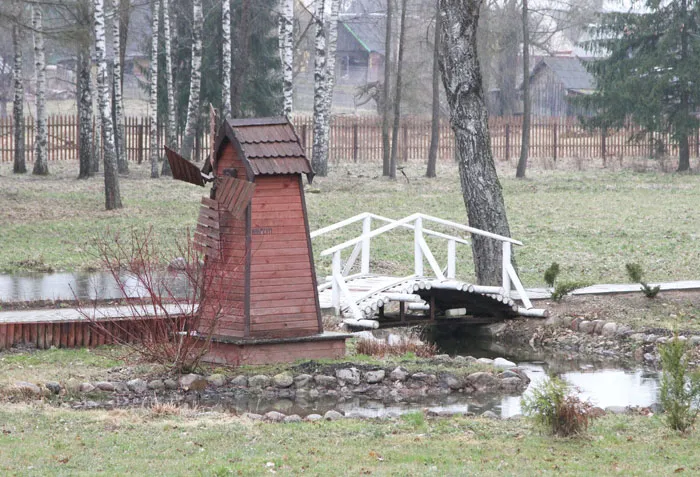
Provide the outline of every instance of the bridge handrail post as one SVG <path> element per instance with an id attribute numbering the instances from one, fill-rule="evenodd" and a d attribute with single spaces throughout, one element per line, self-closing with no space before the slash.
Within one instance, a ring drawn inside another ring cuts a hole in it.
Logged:
<path id="1" fill-rule="evenodd" d="M 447 279 L 454 279 L 456 275 L 456 240 L 448 240 L 447 249 Z"/>
<path id="2" fill-rule="evenodd" d="M 511 243 L 503 241 L 502 244 L 502 287 L 504 290 L 504 296 L 510 299 L 511 291 L 511 282 L 509 272 L 509 267 L 511 264 Z"/>
<path id="3" fill-rule="evenodd" d="M 334 309 L 336 317 L 340 315 L 340 295 L 341 291 L 340 289 L 339 278 L 342 274 L 341 265 L 341 253 L 342 252 L 338 251 L 333 254 L 332 265 L 332 305 Z"/>
<path id="4" fill-rule="evenodd" d="M 414 268 L 414 272 L 416 276 L 422 277 L 424 272 L 423 267 L 424 266 L 423 259 L 423 252 L 421 246 L 421 241 L 423 237 L 422 224 L 422 217 L 416 217 L 414 225 L 414 257 L 415 261 Z"/>
<path id="5" fill-rule="evenodd" d="M 362 244 L 361 267 L 361 274 L 369 274 L 370 264 L 370 242 L 371 238 L 369 235 L 371 232 L 371 225 L 372 217 L 368 214 L 363 220 L 363 237 Z"/>

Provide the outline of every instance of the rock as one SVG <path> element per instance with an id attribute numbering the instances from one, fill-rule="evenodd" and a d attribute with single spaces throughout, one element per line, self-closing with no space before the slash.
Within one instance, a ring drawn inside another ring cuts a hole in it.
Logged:
<path id="1" fill-rule="evenodd" d="M 359 385 L 361 378 L 360 371 L 354 367 L 352 368 L 345 368 L 336 370 L 336 376 L 341 386 L 346 383 L 352 385 Z"/>
<path id="2" fill-rule="evenodd" d="M 402 344 L 406 339 L 399 335 L 392 333 L 390 333 L 386 338 L 386 342 L 388 346 L 398 346 Z"/>
<path id="3" fill-rule="evenodd" d="M 573 319 L 572 317 L 570 324 L 570 328 L 574 331 L 579 331 L 579 326 L 581 322 L 586 321 L 579 317 L 574 317 Z"/>
<path id="4" fill-rule="evenodd" d="M 187 266 L 187 261 L 182 257 L 177 257 L 170 262 L 168 266 L 169 271 L 170 270 L 185 270 Z"/>
<path id="5" fill-rule="evenodd" d="M 273 383 L 276 387 L 281 388 L 288 388 L 294 384 L 294 378 L 292 374 L 287 372 L 283 372 L 276 375 L 272 378 Z"/>
<path id="6" fill-rule="evenodd" d="M 651 362 L 652 362 L 656 361 L 656 357 L 654 354 L 650 353 L 644 353 L 643 357 L 644 361 Z"/>
<path id="7" fill-rule="evenodd" d="M 459 379 L 452 375 L 449 375 L 445 377 L 445 383 L 449 388 L 453 390 L 457 390 L 463 387 L 463 384 Z"/>
<path id="8" fill-rule="evenodd" d="M 690 337 L 688 341 L 691 346 L 700 346 L 700 336 L 696 335 L 691 337 Z"/>
<path id="9" fill-rule="evenodd" d="M 611 337 L 615 336 L 618 328 L 616 323 L 614 322 L 608 322 L 603 325 L 603 326 L 601 330 L 601 335 L 607 337 Z"/>
<path id="10" fill-rule="evenodd" d="M 245 375 L 239 375 L 232 379 L 230 384 L 233 386 L 238 387 L 247 387 L 248 385 L 248 379 Z"/>
<path id="11" fill-rule="evenodd" d="M 634 333 L 629 336 L 630 341 L 631 340 L 637 343 L 642 343 L 646 340 L 646 335 L 642 333 Z"/>
<path id="12" fill-rule="evenodd" d="M 395 381 L 405 381 L 407 378 L 409 374 L 406 370 L 401 367 L 397 367 L 390 373 L 389 378 L 390 380 Z"/>
<path id="13" fill-rule="evenodd" d="M 51 393 L 55 394 L 59 394 L 62 388 L 60 384 L 60 383 L 53 381 L 49 381 L 43 384 Z"/>
<path id="14" fill-rule="evenodd" d="M 512 392 L 519 391 L 523 386 L 523 381 L 518 377 L 508 377 L 500 380 L 500 388 L 506 392 Z"/>
<path id="15" fill-rule="evenodd" d="M 583 320 L 578 325 L 578 331 L 582 333 L 591 334 L 593 333 L 595 327 L 594 323 L 589 321 Z"/>
<path id="16" fill-rule="evenodd" d="M 477 372 L 469 375 L 466 379 L 468 383 L 478 391 L 487 391 L 497 389 L 500 387 L 500 379 L 493 375 L 489 373 L 483 372 Z"/>
<path id="17" fill-rule="evenodd" d="M 335 387 L 337 384 L 337 379 L 334 377 L 320 374 L 313 377 L 314 381 L 317 385 L 325 387 Z"/>
<path id="18" fill-rule="evenodd" d="M 209 376 L 206 379 L 208 383 L 215 387 L 220 387 L 225 385 L 226 381 L 226 379 L 224 375 L 216 373 Z"/>
<path id="19" fill-rule="evenodd" d="M 594 326 L 594 330 L 593 330 L 592 334 L 600 335 L 602 333 L 602 329 L 605 324 L 605 321 L 601 320 L 594 320 L 593 322 Z"/>
<path id="20" fill-rule="evenodd" d="M 310 414 L 306 416 L 305 420 L 312 422 L 322 420 L 323 418 L 324 417 L 318 414 Z"/>
<path id="21" fill-rule="evenodd" d="M 297 389 L 304 388 L 307 386 L 312 379 L 312 376 L 308 374 L 302 374 L 295 377 L 294 378 L 294 384 Z"/>
<path id="22" fill-rule="evenodd" d="M 654 343 L 656 342 L 657 336 L 654 334 L 648 334 L 645 338 L 644 342 L 650 344 L 650 343 Z"/>
<path id="23" fill-rule="evenodd" d="M 551 316 L 545 320 L 544 323 L 545 326 L 554 327 L 558 327 L 562 325 L 562 320 L 560 317 L 556 316 Z"/>
<path id="24" fill-rule="evenodd" d="M 114 384 L 110 382 L 105 381 L 101 381 L 96 383 L 95 382 L 95 387 L 100 390 L 103 391 L 110 392 L 114 392 L 116 389 Z"/>
<path id="25" fill-rule="evenodd" d="M 33 383 L 20 381 L 14 383 L 14 389 L 20 393 L 25 395 L 29 397 L 36 397 L 41 396 L 42 392 L 41 388 L 37 385 Z"/>
<path id="26" fill-rule="evenodd" d="M 79 392 L 80 386 L 81 383 L 75 378 L 70 378 L 66 381 L 65 385 L 65 389 L 71 393 L 75 393 Z"/>
<path id="27" fill-rule="evenodd" d="M 164 381 L 164 385 L 166 389 L 170 390 L 174 390 L 178 388 L 178 382 L 173 379 L 169 378 L 165 380 Z"/>
<path id="28" fill-rule="evenodd" d="M 487 358 L 480 358 L 476 360 L 479 363 L 489 365 L 493 365 L 494 361 L 494 360 Z"/>
<path id="29" fill-rule="evenodd" d="M 245 418 L 256 421 L 261 421 L 263 418 L 263 416 L 259 414 L 253 413 L 247 413 L 247 412 L 243 414 L 242 417 Z"/>
<path id="30" fill-rule="evenodd" d="M 294 415 L 289 415 L 285 417 L 284 416 L 283 422 L 286 423 L 295 423 L 302 422 L 302 418 L 298 415 L 296 414 L 292 414 Z"/>
<path id="31" fill-rule="evenodd" d="M 113 383 L 115 388 L 115 392 L 124 394 L 129 392 L 129 388 L 126 383 L 119 381 Z"/>
<path id="32" fill-rule="evenodd" d="M 311 389 L 310 391 L 309 389 L 309 394 L 308 394 L 310 399 L 315 399 L 319 398 L 320 394 L 320 392 L 316 389 Z"/>
<path id="33" fill-rule="evenodd" d="M 281 422 L 286 416 L 283 414 L 279 412 L 275 411 L 270 411 L 264 415 L 264 419 L 268 421 L 275 422 Z"/>
<path id="34" fill-rule="evenodd" d="M 623 337 L 628 336 L 632 333 L 632 329 L 628 325 L 622 324 L 618 324 L 615 336 L 619 337 Z"/>
<path id="35" fill-rule="evenodd" d="M 370 371 L 366 372 L 364 376 L 366 383 L 370 384 L 374 384 L 379 383 L 383 381 L 385 376 L 385 371 L 380 369 L 381 370 Z"/>
<path id="36" fill-rule="evenodd" d="M 334 410 L 329 410 L 324 414 L 323 419 L 330 421 L 341 419 L 345 416 L 339 412 Z"/>
<path id="37" fill-rule="evenodd" d="M 191 374 L 184 375 L 179 378 L 179 386 L 186 391 L 193 389 L 200 390 L 206 387 L 207 383 L 206 379 L 202 376 L 198 374 L 190 373 Z"/>
<path id="38" fill-rule="evenodd" d="M 143 379 L 137 378 L 129 381 L 128 380 L 126 384 L 129 390 L 133 392 L 138 394 L 142 393 L 146 391 L 148 386 L 146 382 Z"/>
<path id="39" fill-rule="evenodd" d="M 492 411 L 488 410 L 481 414 L 481 417 L 491 419 L 500 419 L 500 417 Z"/>
<path id="40" fill-rule="evenodd" d="M 506 328 L 506 324 L 502 322 L 498 323 L 495 323 L 479 327 L 478 332 L 481 336 L 494 337 L 503 332 Z"/>
<path id="41" fill-rule="evenodd" d="M 510 368 L 518 366 L 514 363 L 503 358 L 499 357 L 498 357 L 493 361 L 493 365 L 497 367 L 504 368 Z"/>
<path id="42" fill-rule="evenodd" d="M 611 414 L 626 414 L 628 411 L 627 407 L 621 406 L 609 406 L 605 408 L 605 412 Z"/>
<path id="43" fill-rule="evenodd" d="M 165 388 L 165 384 L 163 380 L 157 379 L 149 381 L 147 385 L 148 389 L 156 391 L 164 390 Z"/>
<path id="44" fill-rule="evenodd" d="M 270 386 L 270 377 L 266 375 L 256 375 L 248 378 L 248 386 L 253 389 L 261 389 Z"/>
<path id="45" fill-rule="evenodd" d="M 497 375 L 499 379 L 512 378 L 516 378 L 520 379 L 520 375 L 517 373 L 511 370 L 507 370 Z"/>
<path id="46" fill-rule="evenodd" d="M 668 338 L 663 336 L 656 339 L 656 344 L 663 344 L 667 342 L 668 340 Z"/>
<path id="47" fill-rule="evenodd" d="M 451 357 L 447 354 L 441 354 L 439 355 L 435 355 L 433 358 L 433 360 L 443 362 L 447 362 L 451 361 Z"/>
<path id="48" fill-rule="evenodd" d="M 91 392 L 95 389 L 94 385 L 88 382 L 84 382 L 83 384 L 82 382 L 79 389 L 81 393 L 87 393 Z"/>

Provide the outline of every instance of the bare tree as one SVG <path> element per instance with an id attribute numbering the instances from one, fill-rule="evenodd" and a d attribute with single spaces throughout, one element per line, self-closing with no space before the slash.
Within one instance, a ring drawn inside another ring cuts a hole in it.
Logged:
<path id="1" fill-rule="evenodd" d="M 330 119 L 326 114 L 325 104 L 328 84 L 326 77 L 328 72 L 326 64 L 327 59 L 326 40 L 326 35 L 324 21 L 325 16 L 324 7 L 324 0 L 316 0 L 315 4 L 314 21 L 316 30 L 315 35 L 314 87 L 313 134 L 312 166 L 317 175 L 327 176 L 328 142 L 325 136 L 326 124 Z"/>
<path id="2" fill-rule="evenodd" d="M 431 178 L 436 177 L 436 167 L 439 143 L 440 128 L 439 81 L 439 68 L 438 59 L 440 48 L 439 7 L 439 0 L 436 0 L 436 9 L 433 52 L 432 81 L 432 107 L 431 130 L 431 138 L 426 173 L 426 177 Z"/>
<path id="3" fill-rule="evenodd" d="M 481 72 L 477 54 L 476 40 L 479 12 L 482 0 L 464 0 L 457 2 L 449 0 L 440 0 L 441 27 L 443 40 L 439 59 L 443 82 L 451 115 L 451 123 L 455 136 L 461 186 L 470 226 L 509 237 L 510 232 L 500 185 L 491 153 L 487 111 L 484 102 Z M 472 248 L 478 284 L 495 285 L 500 284 L 502 266 L 500 242 L 482 236 L 472 235 Z"/>
<path id="4" fill-rule="evenodd" d="M 17 23 L 13 27 L 13 45 L 14 53 L 13 76 L 14 93 L 13 108 L 14 140 L 15 146 L 13 170 L 14 173 L 26 173 L 25 148 L 24 119 L 24 113 L 23 109 L 24 95 L 22 72 L 23 59 L 22 50 L 22 33 L 21 28 Z"/>
<path id="5" fill-rule="evenodd" d="M 46 97 L 45 52 L 41 5 L 34 5 L 32 13 L 32 21 L 34 44 L 35 76 L 36 78 L 36 128 L 35 161 L 33 169 L 33 174 L 38 175 L 46 175 L 49 173 L 48 168 L 48 137 L 47 124 Z"/>
<path id="6" fill-rule="evenodd" d="M 121 49 L 120 44 L 121 37 L 120 28 L 120 0 L 112 0 L 112 15 L 113 49 L 114 53 L 112 82 L 115 136 L 115 149 L 117 160 L 118 172 L 124 174 L 128 173 L 128 162 L 126 154 L 124 140 L 125 136 L 124 111 L 122 89 L 122 66 L 120 54 Z"/>
<path id="7" fill-rule="evenodd" d="M 170 0 L 159 0 L 162 2 L 163 32 L 164 51 L 165 61 L 164 67 L 165 67 L 166 98 L 167 118 L 165 127 L 167 145 L 174 150 L 178 149 L 177 142 L 176 127 L 175 98 L 173 74 L 172 61 L 172 46 L 171 23 L 174 23 L 171 17 Z M 168 160 L 164 160 L 162 166 L 161 175 L 166 176 L 172 176 L 172 172 Z"/>
<path id="8" fill-rule="evenodd" d="M 160 0 L 152 1 L 152 25 L 151 48 L 151 59 L 149 67 L 149 76 L 150 80 L 149 95 L 149 150 L 151 169 L 151 178 L 159 178 L 159 166 L 158 162 L 159 158 L 158 137 L 158 54 L 159 12 Z"/>
<path id="9" fill-rule="evenodd" d="M 95 32 L 95 52 L 97 67 L 98 98 L 102 129 L 104 164 L 105 202 L 107 211 L 122 207 L 117 166 L 114 145 L 112 117 L 110 113 L 109 94 L 109 88 L 107 76 L 105 25 L 104 5 L 102 0 L 94 0 Z"/>
<path id="10" fill-rule="evenodd" d="M 222 77 L 222 107 L 221 116 L 225 119 L 231 115 L 231 83 L 232 79 L 231 66 L 232 55 L 231 44 L 231 23 L 230 0 L 222 0 Z"/>
<path id="11" fill-rule="evenodd" d="M 282 65 L 283 81 L 283 114 L 290 115 L 293 109 L 293 64 L 294 42 L 293 33 L 294 11 L 294 0 L 281 0 L 281 8 L 279 34 L 280 32 L 280 53 Z"/>
<path id="12" fill-rule="evenodd" d="M 383 103 L 382 120 L 382 139 L 383 161 L 383 176 L 390 176 L 390 147 L 389 126 L 391 111 L 391 61 L 392 31 L 392 16 L 393 10 L 392 6 L 393 0 L 386 0 L 386 21 L 385 44 L 384 67 Z"/>
<path id="13" fill-rule="evenodd" d="M 91 66 L 90 43 L 86 41 L 78 43 L 77 51 L 77 63 L 76 67 L 77 77 L 77 104 L 79 131 L 79 179 L 86 179 L 95 175 L 95 171 L 93 164 L 93 143 L 92 139 L 93 129 L 93 104 L 91 70 Z"/>
<path id="14" fill-rule="evenodd" d="M 398 138 L 401 114 L 400 113 L 402 78 L 403 56 L 405 48 L 405 28 L 406 18 L 407 0 L 402 0 L 400 23 L 400 27 L 397 65 L 394 104 L 394 113 L 392 133 L 392 139 L 390 163 L 390 171 L 389 176 L 392 180 L 396 178 L 396 158 L 398 147 Z"/>
<path id="15" fill-rule="evenodd" d="M 529 151 L 530 134 L 531 118 L 530 105 L 529 56 L 529 37 L 528 14 L 528 4 L 527 0 L 522 0 L 522 18 L 523 40 L 522 50 L 523 64 L 523 84 L 522 88 L 523 94 L 523 115 L 521 145 L 521 150 L 516 172 L 516 178 L 524 178 L 525 176 Z"/>
<path id="16" fill-rule="evenodd" d="M 203 23 L 202 0 L 192 0 L 193 11 L 192 42 L 191 70 L 190 85 L 185 132 L 181 150 L 181 154 L 187 158 L 191 158 L 200 112 L 201 65 L 202 61 L 202 33 Z"/>

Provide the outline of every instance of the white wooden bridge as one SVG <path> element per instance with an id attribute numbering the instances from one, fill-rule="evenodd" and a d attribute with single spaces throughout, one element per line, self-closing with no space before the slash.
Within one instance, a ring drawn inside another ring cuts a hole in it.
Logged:
<path id="1" fill-rule="evenodd" d="M 352 327 L 369 328 L 439 322 L 443 320 L 487 323 L 519 315 L 541 317 L 547 316 L 546 310 L 534 309 L 511 262 L 511 246 L 523 244 L 511 238 L 491 233 L 446 220 L 418 213 L 396 220 L 369 213 L 363 213 L 356 216 L 312 232 L 312 239 L 341 229 L 357 222 L 362 222 L 362 233 L 358 236 L 322 251 L 320 257 L 332 257 L 332 275 L 318 287 L 321 308 L 334 309 L 337 315 L 342 315 L 345 324 Z M 484 236 L 502 242 L 502 281 L 500 286 L 484 286 L 456 280 L 456 245 L 471 245 L 467 238 L 432 230 L 425 226 L 430 223 L 462 232 Z M 370 270 L 371 239 L 395 229 L 413 230 L 414 273 L 408 276 L 400 277 L 372 274 Z M 447 264 L 441 268 L 426 241 L 426 235 L 445 240 L 447 249 Z M 520 303 L 513 299 L 512 288 L 517 291 Z M 385 224 L 373 229 L 373 222 Z M 429 273 L 424 269 L 425 261 L 429 266 Z M 359 268 L 359 273 L 350 273 Z"/>

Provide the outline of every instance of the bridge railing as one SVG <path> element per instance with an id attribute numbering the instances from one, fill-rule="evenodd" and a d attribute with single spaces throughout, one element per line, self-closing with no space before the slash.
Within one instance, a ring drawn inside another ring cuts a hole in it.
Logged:
<path id="1" fill-rule="evenodd" d="M 346 281 L 359 256 L 360 260 L 360 275 L 370 274 L 370 251 L 371 239 L 384 233 L 400 227 L 414 230 L 414 275 L 420 277 L 424 276 L 424 259 L 428 262 L 432 271 L 437 279 L 442 280 L 455 278 L 456 268 L 456 243 L 471 244 L 468 240 L 424 227 L 424 222 L 431 222 L 473 234 L 490 238 L 502 242 L 502 286 L 505 296 L 510 297 L 510 291 L 514 286 L 526 308 L 533 308 L 511 262 L 512 245 L 523 245 L 521 241 L 424 214 L 418 213 L 396 220 L 366 212 L 315 231 L 310 234 L 312 239 L 361 221 L 363 225 L 362 235 L 329 248 L 321 252 L 321 257 L 332 256 L 332 276 L 328 286 L 332 287 L 332 304 L 339 314 L 341 298 L 344 294 L 348 298 L 347 302 L 353 313 L 358 316 L 362 315 L 358 307 L 352 300 Z M 440 267 L 425 239 L 426 234 L 447 240 L 447 264 L 444 269 Z M 352 251 L 343 266 L 341 252 L 352 247 Z M 387 224 L 372 230 L 372 219 L 385 223 Z"/>

